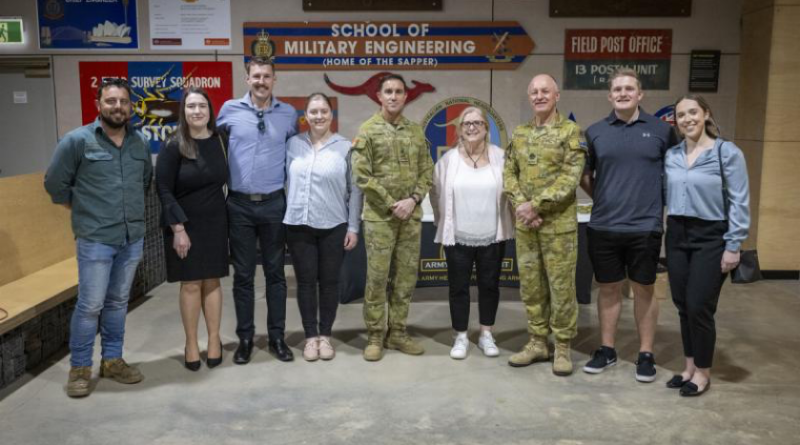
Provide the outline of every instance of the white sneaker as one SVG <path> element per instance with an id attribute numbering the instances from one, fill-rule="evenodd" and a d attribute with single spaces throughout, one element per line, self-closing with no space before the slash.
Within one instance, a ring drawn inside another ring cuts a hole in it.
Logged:
<path id="1" fill-rule="evenodd" d="M 496 345 L 493 337 L 491 333 L 485 330 L 479 337 L 478 348 L 482 350 L 485 356 L 490 357 L 497 357 L 499 354 L 499 350 Z"/>
<path id="2" fill-rule="evenodd" d="M 455 339 L 454 344 L 450 352 L 451 358 L 460 360 L 466 358 L 468 350 L 469 345 L 469 341 L 466 335 L 462 335 L 458 334 Z"/>

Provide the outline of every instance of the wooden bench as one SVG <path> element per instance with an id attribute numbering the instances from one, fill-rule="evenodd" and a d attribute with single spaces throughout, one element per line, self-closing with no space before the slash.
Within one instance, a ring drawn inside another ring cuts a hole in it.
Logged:
<path id="1" fill-rule="evenodd" d="M 25 322 L 68 300 L 77 296 L 78 274 L 74 238 L 71 228 L 69 211 L 62 206 L 53 204 L 43 186 L 43 172 L 0 179 L 0 310 L 0 334 L 4 334 Z"/>

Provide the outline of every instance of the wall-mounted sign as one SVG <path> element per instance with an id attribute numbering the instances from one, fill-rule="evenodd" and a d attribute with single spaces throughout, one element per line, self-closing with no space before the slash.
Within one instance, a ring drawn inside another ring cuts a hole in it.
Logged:
<path id="1" fill-rule="evenodd" d="M 431 142 L 431 155 L 435 162 L 444 151 L 457 145 L 458 139 L 456 128 L 457 119 L 462 111 L 467 107 L 474 106 L 484 110 L 489 120 L 489 134 L 491 143 L 503 148 L 507 146 L 508 141 L 505 123 L 496 111 L 487 103 L 475 98 L 467 97 L 453 97 L 438 103 L 427 113 L 422 122 L 426 137 Z"/>
<path id="2" fill-rule="evenodd" d="M 565 38 L 564 75 L 564 88 L 575 90 L 606 90 L 609 77 L 617 68 L 626 67 L 635 70 L 639 76 L 644 90 L 669 90 L 671 56 L 672 30 L 660 29 L 568 29 Z"/>
<path id="3" fill-rule="evenodd" d="M 230 49 L 231 45 L 231 19 L 230 0 L 194 0 L 190 1 L 160 0 L 149 0 L 150 38 L 152 50 L 187 50 Z"/>
<path id="4" fill-rule="evenodd" d="M 366 95 L 374 102 L 379 105 L 378 92 L 380 88 L 380 82 L 382 78 L 392 73 L 386 72 L 381 72 L 372 76 L 360 85 L 354 86 L 346 86 L 337 84 L 332 81 L 326 73 L 323 77 L 326 84 L 333 90 L 342 94 L 355 96 Z M 412 102 L 422 94 L 437 91 L 433 85 L 415 80 L 406 80 L 408 88 L 407 93 L 406 104 Z"/>
<path id="5" fill-rule="evenodd" d="M 179 116 L 179 108 L 183 88 L 191 86 L 201 87 L 207 91 L 216 114 L 224 102 L 232 97 L 232 62 L 104 62 L 79 62 L 79 68 L 82 120 L 84 125 L 94 121 L 97 115 L 95 103 L 97 90 L 103 78 L 112 77 L 126 78 L 133 92 L 132 102 L 134 111 L 132 121 L 150 141 L 152 153 L 157 153 L 162 141 L 173 132 Z"/>
<path id="6" fill-rule="evenodd" d="M 517 22 L 269 22 L 265 23 L 245 22 L 243 32 L 245 58 L 256 56 L 273 58 L 278 68 L 284 70 L 436 70 L 462 70 L 515 69 L 534 48 L 534 43 Z"/>
<path id="7" fill-rule="evenodd" d="M 717 50 L 693 50 L 690 57 L 689 92 L 717 92 L 718 88 L 720 69 L 721 51 Z"/>
<path id="8" fill-rule="evenodd" d="M 138 49 L 137 10 L 137 0 L 70 1 L 60 0 L 38 0 L 39 45 L 41 49 Z"/>
<path id="9" fill-rule="evenodd" d="M 303 0 L 303 10 L 307 12 L 320 11 L 441 11 L 443 0 L 382 0 L 378 1 L 364 0 Z"/>
<path id="10" fill-rule="evenodd" d="M 11 44 L 19 44 L 23 43 L 23 23 L 22 18 L 10 17 L 0 17 L 0 45 Z"/>
<path id="11" fill-rule="evenodd" d="M 690 17 L 692 0 L 569 0 L 550 0 L 550 17 Z"/>

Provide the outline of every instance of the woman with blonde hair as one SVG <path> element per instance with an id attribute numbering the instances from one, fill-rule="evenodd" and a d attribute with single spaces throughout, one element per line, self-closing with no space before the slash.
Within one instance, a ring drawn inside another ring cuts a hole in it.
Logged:
<path id="1" fill-rule="evenodd" d="M 506 240 L 514 238 L 514 218 L 511 206 L 503 192 L 504 151 L 489 141 L 489 123 L 483 109 L 472 106 L 463 110 L 457 121 L 458 144 L 441 156 L 436 165 L 430 195 L 437 229 L 435 241 L 443 245 L 448 265 L 449 296 L 452 325 L 456 335 L 450 355 L 453 359 L 462 359 L 467 356 L 469 345 L 467 331 L 470 307 L 470 284 L 473 266 L 476 270 L 480 327 L 478 346 L 486 356 L 495 357 L 499 355 L 492 333 L 499 302 L 499 278 Z"/>

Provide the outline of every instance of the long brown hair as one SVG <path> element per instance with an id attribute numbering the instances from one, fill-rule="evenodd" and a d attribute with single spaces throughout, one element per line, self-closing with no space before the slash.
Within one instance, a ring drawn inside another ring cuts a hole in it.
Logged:
<path id="1" fill-rule="evenodd" d="M 674 104 L 673 110 L 674 109 L 676 121 L 676 128 L 679 135 L 683 137 L 679 127 L 677 125 L 677 104 L 684 100 L 691 100 L 696 102 L 704 112 L 708 113 L 708 118 L 705 122 L 704 126 L 706 134 L 710 137 L 715 138 L 721 138 L 721 133 L 719 127 L 716 122 L 708 102 L 701 96 L 697 94 L 693 94 L 689 93 L 680 97 Z"/>
<path id="2" fill-rule="evenodd" d="M 196 94 L 203 96 L 207 102 L 209 113 L 209 119 L 207 127 L 212 136 L 217 132 L 213 106 L 207 92 L 203 88 L 195 87 L 190 87 L 185 89 L 180 103 L 179 120 L 177 127 L 170 137 L 170 142 L 177 142 L 180 154 L 189 159 L 196 159 L 198 150 L 196 142 L 191 136 L 185 110 L 186 101 L 189 95 Z"/>

